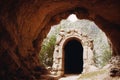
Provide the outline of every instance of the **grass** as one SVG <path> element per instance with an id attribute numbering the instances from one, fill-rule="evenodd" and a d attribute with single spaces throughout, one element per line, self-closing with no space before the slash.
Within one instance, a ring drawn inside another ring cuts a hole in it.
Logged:
<path id="1" fill-rule="evenodd" d="M 80 77 L 78 78 L 78 80 L 84 80 L 84 79 L 92 79 L 92 80 L 95 79 L 96 77 L 105 74 L 107 72 L 107 70 L 99 70 L 99 71 L 89 72 L 89 73 L 84 73 L 80 75 Z M 92 78 L 94 78 L 92 79 Z"/>

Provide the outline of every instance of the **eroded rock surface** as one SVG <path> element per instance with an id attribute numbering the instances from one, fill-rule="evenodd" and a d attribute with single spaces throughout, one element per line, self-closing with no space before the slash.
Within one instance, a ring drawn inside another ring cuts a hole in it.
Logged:
<path id="1" fill-rule="evenodd" d="M 67 18 L 69 14 L 74 13 L 76 14 L 78 18 L 83 19 L 89 19 L 94 21 L 99 27 L 101 29 L 105 32 L 107 36 L 110 40 L 112 44 L 113 54 L 114 56 L 119 55 L 120 55 L 120 27 L 120 7 L 119 9 L 120 1 L 118 0 L 104 0 L 106 1 L 96 0 L 91 1 L 85 0 L 69 0 L 71 1 L 65 0 L 28 0 L 1 0 L 0 3 L 0 79 L 5 80 L 30 80 L 30 79 L 34 80 L 39 78 L 41 74 L 47 73 L 46 72 L 46 70 L 41 66 L 38 55 L 39 52 L 41 47 L 41 44 L 47 33 L 48 33 L 51 26 L 52 25 L 59 23 L 61 19 L 66 18 Z"/>

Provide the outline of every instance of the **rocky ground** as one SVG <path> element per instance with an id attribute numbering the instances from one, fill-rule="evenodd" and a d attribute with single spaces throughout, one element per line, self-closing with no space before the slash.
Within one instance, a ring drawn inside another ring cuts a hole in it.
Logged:
<path id="1" fill-rule="evenodd" d="M 58 80 L 78 80 L 79 76 L 79 75 L 72 74 L 70 75 L 66 75 L 63 77 Z"/>
<path id="2" fill-rule="evenodd" d="M 120 80 L 120 77 L 116 77 L 116 78 L 109 77 L 109 74 L 107 69 L 101 69 L 101 70 L 87 73 L 85 73 L 78 75 L 73 75 L 75 74 L 70 75 L 66 75 L 66 76 L 59 79 L 60 80 Z"/>

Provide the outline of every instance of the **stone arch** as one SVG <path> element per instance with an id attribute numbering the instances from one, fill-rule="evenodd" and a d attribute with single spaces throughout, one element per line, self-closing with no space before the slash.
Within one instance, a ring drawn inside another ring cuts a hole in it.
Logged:
<path id="1" fill-rule="evenodd" d="M 64 51 L 64 46 L 66 45 L 68 41 L 76 39 L 74 40 L 76 40 L 81 43 L 81 44 L 83 48 L 83 63 L 84 61 L 83 69 L 84 73 L 86 71 L 84 70 L 86 65 L 90 65 L 94 63 L 93 60 L 93 40 L 91 40 L 88 36 L 83 34 L 79 31 L 75 29 L 68 29 L 67 31 L 63 30 L 62 29 L 57 37 L 55 48 L 53 55 L 53 67 L 52 65 L 53 71 L 54 71 L 56 75 L 60 76 L 64 75 L 65 71 L 64 73 L 64 66 L 65 68 L 64 63 L 65 56 L 64 53 L 63 49 Z M 89 58 L 88 55 L 88 53 L 89 54 Z M 89 53 L 88 52 L 89 50 Z"/>
<path id="2" fill-rule="evenodd" d="M 41 31 L 36 31 L 39 33 L 36 33 L 36 38 L 37 36 L 40 37 L 36 42 L 40 43 L 41 45 L 42 40 L 40 39 L 45 37 L 45 34 L 44 36 L 40 36 L 42 32 L 43 35 L 45 33 L 46 35 L 49 31 L 51 25 L 53 25 L 57 24 L 63 19 L 65 19 L 72 13 L 76 14 L 79 19 L 86 19 L 94 21 L 98 26 L 102 31 L 103 29 L 103 33 L 104 31 L 106 35 L 110 40 L 112 44 L 112 46 L 114 45 L 119 46 L 119 45 L 114 43 L 113 40 L 115 36 L 111 36 L 116 34 L 112 33 L 107 32 L 109 31 L 114 32 L 116 31 L 117 35 L 119 32 L 119 28 L 118 30 L 114 29 L 110 29 L 110 28 L 106 26 L 110 26 L 111 28 L 115 27 L 113 25 L 117 26 L 118 28 L 118 25 L 116 25 L 120 23 L 117 22 L 117 24 L 112 24 L 111 21 L 107 21 L 109 20 L 105 19 L 108 18 L 108 15 L 105 16 L 107 17 L 105 18 L 103 18 L 101 14 L 99 14 L 99 15 L 93 12 L 90 8 L 90 7 L 93 8 L 93 6 L 86 7 L 80 6 L 83 4 L 79 5 L 81 4 L 78 5 L 78 1 L 75 1 L 73 5 L 71 7 L 70 4 L 72 3 L 67 2 L 64 4 L 61 5 L 64 6 L 68 5 L 68 7 L 63 10 L 61 10 L 61 6 L 59 5 L 56 6 L 57 8 L 58 9 L 54 8 L 53 11 L 51 11 L 46 14 L 47 16 L 44 18 L 49 20 L 45 20 L 46 22 L 44 25 L 44 29 Z M 118 52 L 113 46 L 112 50 L 113 48 L 113 55 L 119 55 L 119 52 L 118 54 L 119 48 L 118 48 Z M 37 45 L 39 49 L 41 48 L 39 47 L 41 46 Z M 61 3 L 57 3 L 55 4 L 59 4 Z M 51 7 L 54 5 L 50 5 Z M 52 15 L 50 14 L 53 13 Z M 46 34 L 45 32 L 46 29 Z M 98 12 L 100 13 L 102 12 Z M 96 12 L 96 9 L 95 10 Z M 48 15 L 49 14 L 51 15 Z"/>
<path id="3" fill-rule="evenodd" d="M 11 0 L 8 2 L 1 0 L 0 3 L 0 53 L 0 62 L 2 68 L 0 68 L 0 75 L 1 77 L 10 79 L 9 77 L 11 76 L 7 75 L 6 76 L 6 72 L 10 74 L 16 74 L 17 70 L 20 68 L 22 71 L 22 73 L 18 74 L 23 76 L 29 75 L 34 76 L 33 72 L 35 68 L 39 66 L 40 68 L 40 75 L 44 73 L 44 71 L 41 66 L 39 60 L 38 54 L 41 47 L 42 40 L 45 38 L 52 24 L 53 25 L 59 23 L 60 20 L 66 18 L 69 14 L 74 13 L 76 14 L 79 19 L 86 19 L 93 20 L 98 26 L 101 29 L 105 32 L 107 36 L 110 40 L 112 44 L 113 52 L 113 56 L 118 56 L 118 59 L 120 56 L 120 28 L 120 17 L 119 12 L 120 14 L 120 10 L 119 6 L 120 2 L 119 0 L 104 0 L 106 1 L 96 0 L 91 1 L 85 0 L 69 0 L 71 1 L 65 0 L 28 0 L 30 1 L 21 0 L 15 1 L 17 0 Z M 19 76 L 13 76 L 19 80 Z M 119 66 L 119 58 L 118 60 L 117 58 L 118 63 L 117 63 Z M 3 56 L 5 52 L 7 56 Z M 4 68 L 4 66 L 7 66 L 7 69 Z M 3 58 L 6 57 L 8 58 Z M 1 64 L 4 63 L 6 64 Z M 119 69 L 118 72 L 120 71 Z M 28 76 L 27 77 L 28 80 Z"/>

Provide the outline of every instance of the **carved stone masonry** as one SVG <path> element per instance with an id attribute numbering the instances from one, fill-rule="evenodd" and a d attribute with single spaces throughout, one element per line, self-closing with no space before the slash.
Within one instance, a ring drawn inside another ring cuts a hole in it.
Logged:
<path id="1" fill-rule="evenodd" d="M 52 69 L 55 75 L 60 76 L 64 75 L 64 53 L 63 49 L 65 45 L 69 40 L 76 39 L 82 44 L 84 50 L 83 51 L 83 59 L 84 63 L 83 68 L 83 72 L 89 71 L 88 70 L 87 65 L 88 66 L 94 64 L 93 57 L 93 39 L 92 41 L 89 37 L 88 39 L 88 36 L 83 34 L 79 31 L 75 29 L 67 29 L 69 30 L 64 31 L 66 30 L 61 30 L 58 36 L 57 37 L 56 44 L 53 56 L 53 64 Z M 87 70 L 85 70 L 86 68 Z"/>

